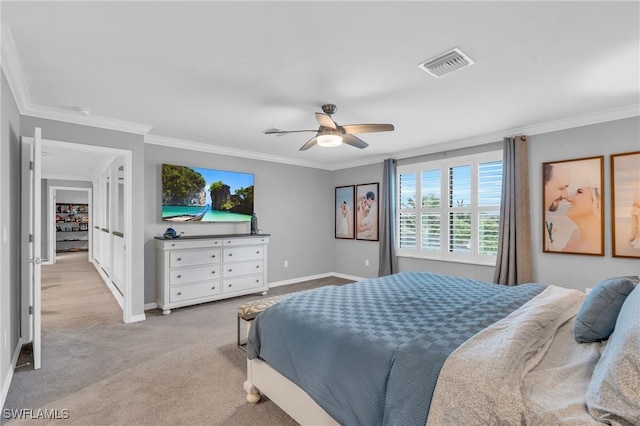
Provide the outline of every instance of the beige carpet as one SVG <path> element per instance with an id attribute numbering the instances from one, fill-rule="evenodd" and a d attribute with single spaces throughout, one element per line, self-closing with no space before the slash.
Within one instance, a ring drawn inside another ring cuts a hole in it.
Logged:
<path id="1" fill-rule="evenodd" d="M 86 260 L 86 253 L 59 254 L 57 264 L 43 267 L 42 302 L 42 369 L 35 371 L 30 364 L 16 370 L 4 409 L 29 409 L 68 410 L 68 419 L 55 421 L 37 420 L 0 420 L 9 424 L 42 424 L 56 423 L 89 425 L 296 425 L 294 421 L 270 401 L 264 400 L 255 406 L 247 403 L 242 385 L 246 374 L 246 354 L 236 347 L 236 308 L 247 301 L 260 299 L 260 294 L 173 310 L 171 315 L 165 316 L 158 310 L 147 311 L 147 321 L 133 324 L 123 324 L 121 310 L 93 267 Z M 349 281 L 337 278 L 327 278 L 272 289 L 269 294 L 278 294 L 331 284 L 342 284 Z M 17 365 L 30 361 L 26 351 Z"/>

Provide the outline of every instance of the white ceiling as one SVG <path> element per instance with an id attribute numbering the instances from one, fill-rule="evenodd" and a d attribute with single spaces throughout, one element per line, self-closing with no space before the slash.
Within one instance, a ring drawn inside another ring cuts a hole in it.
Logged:
<path id="1" fill-rule="evenodd" d="M 2 26 L 10 29 L 33 111 L 54 111 L 75 121 L 104 119 L 150 126 L 148 142 L 166 144 L 197 143 L 214 152 L 229 153 L 330 169 L 373 162 L 391 156 L 404 156 L 499 140 L 516 132 L 546 131 L 605 119 L 636 115 L 640 101 L 640 3 L 636 1 L 448 2 L 423 1 L 333 2 L 286 1 L 110 2 L 0 2 Z M 262 133 L 270 127 L 292 130 L 318 128 L 313 114 L 326 102 L 339 105 L 334 118 L 338 123 L 394 123 L 395 132 L 359 135 L 371 145 L 365 151 L 348 146 L 297 151 L 314 133 L 301 133 L 278 137 Z M 474 65 L 437 80 L 416 65 L 456 46 L 476 61 Z M 88 119 L 72 110 L 79 105 L 93 111 Z"/>

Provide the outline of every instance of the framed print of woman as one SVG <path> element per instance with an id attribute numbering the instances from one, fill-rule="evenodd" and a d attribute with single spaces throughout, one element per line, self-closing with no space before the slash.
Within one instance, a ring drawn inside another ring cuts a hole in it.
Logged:
<path id="1" fill-rule="evenodd" d="M 335 187 L 335 238 L 344 239 L 354 239 L 354 185 Z"/>
<path id="2" fill-rule="evenodd" d="M 611 180 L 612 202 L 612 256 L 617 257 L 640 258 L 640 151 L 611 155 Z"/>
<path id="3" fill-rule="evenodd" d="M 378 221 L 379 209 L 379 183 L 364 184 L 356 185 L 356 239 L 360 240 L 379 241 L 379 225 Z"/>

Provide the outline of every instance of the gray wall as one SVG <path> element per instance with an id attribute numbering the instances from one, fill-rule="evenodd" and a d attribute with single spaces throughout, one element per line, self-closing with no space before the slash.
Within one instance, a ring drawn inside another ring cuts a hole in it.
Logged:
<path id="1" fill-rule="evenodd" d="M 613 258 L 611 254 L 611 236 L 610 155 L 640 150 L 640 117 L 631 118 L 532 136 L 529 145 L 530 190 L 531 198 L 531 224 L 534 260 L 534 281 L 583 290 L 587 287 L 592 287 L 604 278 L 622 275 L 640 275 L 640 263 L 637 259 Z M 604 186 L 605 238 L 605 257 L 599 257 L 580 255 L 543 253 L 541 245 L 542 237 L 542 187 L 541 164 L 545 162 L 587 157 L 605 155 Z M 378 243 L 335 239 L 333 245 L 335 272 L 364 277 L 371 277 L 377 275 L 378 255 Z M 401 271 L 417 270 L 434 272 L 489 281 L 493 281 L 494 267 L 488 266 L 401 257 L 398 262 Z M 340 170 L 333 173 L 333 185 L 338 186 L 378 181 L 382 180 L 382 163 L 373 165 Z M 398 160 L 400 165 L 488 151 L 501 148 L 501 141 L 482 146 Z M 369 268 L 363 266 L 366 258 L 371 260 Z"/>
<path id="2" fill-rule="evenodd" d="M 254 209 L 258 217 L 259 228 L 271 235 L 268 252 L 267 278 L 270 283 L 327 273 L 333 271 L 332 245 L 333 233 L 332 209 L 333 191 L 331 184 L 331 172 L 316 169 L 174 148 L 145 144 L 144 178 L 146 191 L 144 195 L 145 287 L 145 303 L 155 302 L 155 254 L 154 237 L 161 236 L 165 229 L 170 226 L 186 235 L 208 235 L 230 233 L 249 233 L 249 224 L 212 224 L 198 223 L 170 224 L 161 220 L 161 163 L 253 173 L 255 177 Z M 284 260 L 288 261 L 288 268 L 284 268 Z"/>
<path id="3" fill-rule="evenodd" d="M 20 336 L 20 296 L 21 288 L 20 284 L 21 210 L 20 200 L 21 158 L 20 126 L 21 118 L 16 104 L 3 72 L 2 71 L 0 93 L 2 92 L 0 116 L 0 201 L 0 254 L 0 382 L 3 400 L 6 385 L 5 381 L 12 368 L 11 364 L 12 358 L 17 349 Z M 5 227 L 8 234 L 8 240 L 5 244 L 3 235 Z"/>
<path id="4" fill-rule="evenodd" d="M 636 259 L 616 258 L 612 257 L 611 237 L 611 210 L 610 155 L 640 150 L 640 117 L 627 119 L 532 136 L 529 144 L 530 191 L 532 199 L 532 230 L 535 278 L 538 282 L 579 289 L 593 286 L 602 279 L 613 276 L 628 275 L 640 275 L 640 261 Z M 604 155 L 604 179 L 603 208 L 605 224 L 605 257 L 600 257 L 570 254 L 542 253 L 542 178 L 541 163 L 546 162 L 581 158 Z"/>
<path id="5" fill-rule="evenodd" d="M 351 276 L 369 278 L 378 276 L 378 262 L 379 243 L 374 241 L 339 239 L 333 238 L 335 233 L 333 209 L 331 216 L 332 227 L 330 232 L 333 242 L 333 259 L 334 271 Z M 379 182 L 381 189 L 383 170 L 383 162 L 376 164 L 340 170 L 333 172 L 333 186 L 330 190 L 332 194 L 331 206 L 335 205 L 335 187 L 342 186 L 372 183 Z M 364 265 L 368 258 L 369 266 Z M 382 200 L 378 200 L 378 205 L 381 205 Z"/>
<path id="6" fill-rule="evenodd" d="M 377 276 L 379 263 L 378 259 L 379 243 L 375 242 L 354 240 L 335 239 L 333 246 L 334 271 L 349 275 L 368 278 Z M 399 257 L 399 271 L 426 271 L 492 281 L 494 268 L 480 265 L 446 262 L 415 258 Z M 333 172 L 333 181 L 334 187 L 339 186 L 377 182 L 382 186 L 383 162 L 376 164 L 340 170 Z M 491 143 L 486 145 L 468 148 L 447 152 L 442 152 L 414 157 L 398 160 L 398 165 L 402 165 L 434 160 L 442 158 L 467 155 L 501 149 L 501 143 Z M 369 258 L 369 266 L 365 266 L 365 260 Z"/>
<path id="7" fill-rule="evenodd" d="M 133 200 L 132 207 L 133 214 L 132 229 L 132 245 L 130 251 L 134 259 L 142 259 L 144 255 L 144 219 L 142 215 L 136 213 L 144 210 L 144 195 L 145 191 L 144 172 L 144 136 L 128 133 L 37 118 L 24 116 L 21 120 L 21 135 L 28 136 L 33 135 L 35 127 L 41 127 L 43 139 L 129 150 L 132 152 L 132 196 Z M 136 283 L 144 283 L 144 265 L 134 261 L 132 268 L 132 315 L 144 315 L 144 286 Z"/>
<path id="8" fill-rule="evenodd" d="M 56 190 L 56 203 L 77 204 L 89 204 L 88 192 L 84 191 L 68 190 Z M 89 182 L 89 187 L 93 186 Z M 57 185 L 50 185 L 53 186 L 59 186 Z"/>

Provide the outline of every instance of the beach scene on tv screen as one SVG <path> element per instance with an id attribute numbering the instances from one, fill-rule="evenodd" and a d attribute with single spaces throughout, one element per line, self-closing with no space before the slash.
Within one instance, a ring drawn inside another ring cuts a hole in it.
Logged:
<path id="1" fill-rule="evenodd" d="M 162 164 L 162 217 L 163 221 L 180 222 L 250 222 L 253 212 L 253 206 L 254 174 L 174 165 Z"/>

